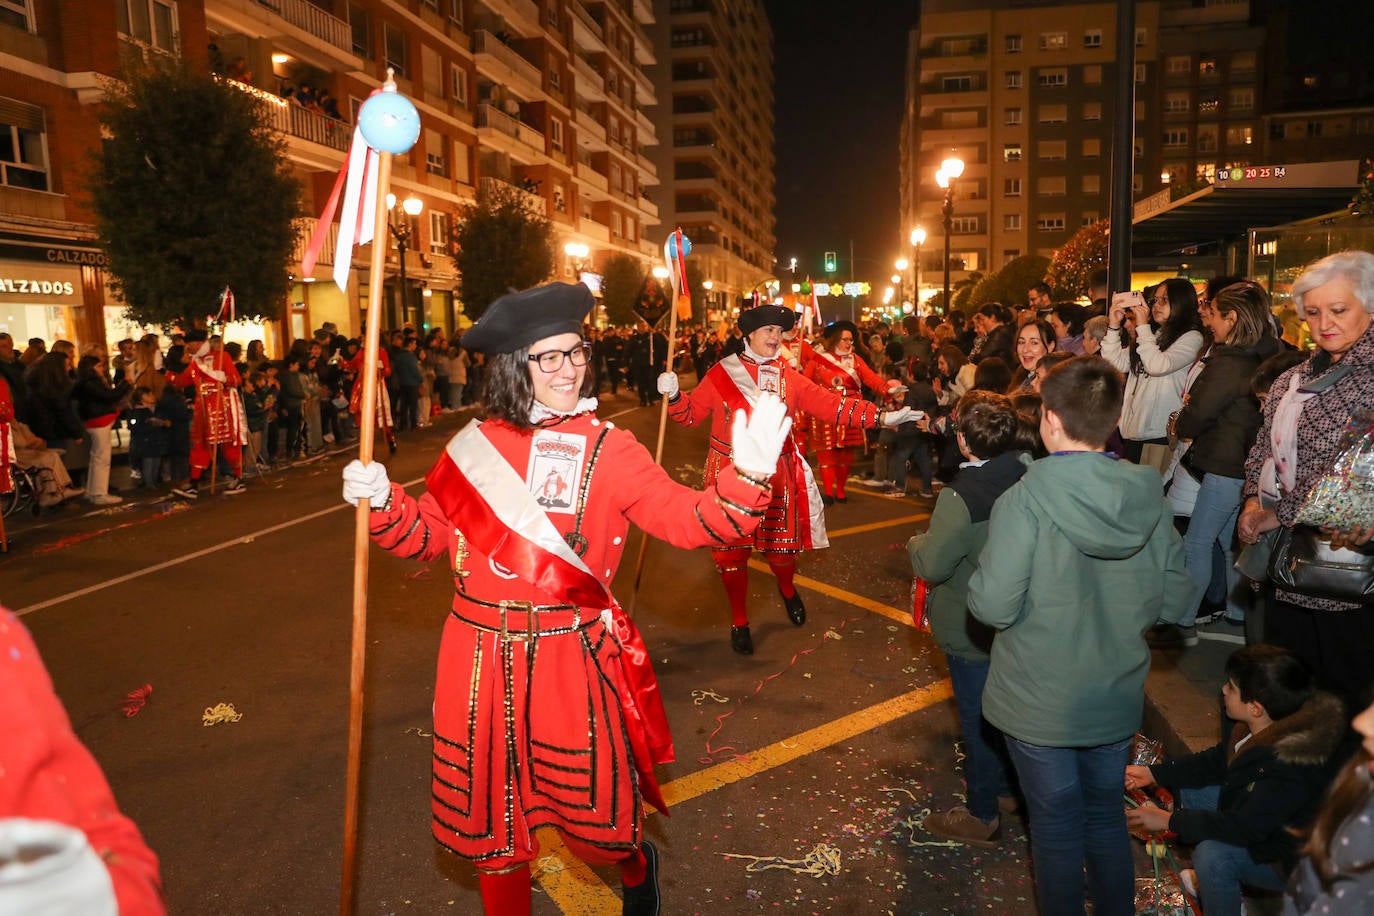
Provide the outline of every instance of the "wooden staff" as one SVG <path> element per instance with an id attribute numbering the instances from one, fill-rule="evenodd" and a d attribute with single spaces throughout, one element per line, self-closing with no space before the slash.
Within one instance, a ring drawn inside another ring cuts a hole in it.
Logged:
<path id="1" fill-rule="evenodd" d="M 214 496 L 217 482 L 217 463 L 219 444 L 213 440 L 215 436 L 214 430 L 215 424 L 213 418 L 209 414 L 207 406 L 206 427 L 207 438 L 212 454 L 212 458 L 210 470 L 210 496 Z M 218 417 L 224 406 L 223 395 L 223 386 L 220 386 L 217 394 L 218 406 L 214 413 L 214 417 Z M 209 355 L 213 358 L 214 352 L 212 348 Z"/>
<path id="2" fill-rule="evenodd" d="M 673 371 L 678 309 L 677 302 L 681 295 L 690 295 L 690 291 L 683 293 L 678 291 L 670 261 L 670 283 L 676 294 L 670 312 L 667 353 L 667 371 Z M 632 618 L 635 610 L 649 539 L 648 533 L 641 530 L 641 536 L 631 596 L 626 608 L 626 615 Z M 665 439 L 668 410 L 668 398 L 664 397 L 661 403 L 659 423 L 654 459 L 656 463 L 661 465 Z M 653 329 L 651 328 L 650 345 L 652 354 L 652 337 Z M 684 253 L 679 250 L 678 258 L 685 257 Z M 676 236 L 670 234 L 670 241 Z"/>
<path id="3" fill-rule="evenodd" d="M 363 714 L 367 603 L 370 538 L 370 500 L 359 499 L 355 515 L 354 560 L 349 732 L 347 753 L 345 817 L 340 914 L 350 916 L 353 910 Z M 375 215 L 370 266 L 368 308 L 366 322 L 360 415 L 370 422 L 360 423 L 359 460 L 366 465 L 373 461 L 376 422 L 381 301 L 388 233 L 386 200 L 392 164 L 392 154 L 380 150 Z M 350 253 L 340 251 L 335 257 L 348 257 Z"/>

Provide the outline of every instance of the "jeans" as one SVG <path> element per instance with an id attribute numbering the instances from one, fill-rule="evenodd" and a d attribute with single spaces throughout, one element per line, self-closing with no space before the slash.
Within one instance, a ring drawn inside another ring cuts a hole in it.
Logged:
<path id="1" fill-rule="evenodd" d="M 1041 747 L 1007 736 L 1006 741 L 1028 809 L 1037 899 L 1042 916 L 1082 916 L 1085 907 L 1083 872 L 1086 861 L 1089 890 L 1093 898 L 1095 916 L 1131 916 L 1134 911 L 1134 869 L 1122 798 L 1122 780 L 1129 753 L 1130 739 L 1096 747 L 1076 748 Z"/>
<path id="2" fill-rule="evenodd" d="M 85 490 L 88 499 L 109 495 L 109 481 L 112 445 L 112 429 L 109 425 L 103 427 L 88 427 L 86 431 L 90 444 L 90 451 Z"/>
<path id="3" fill-rule="evenodd" d="M 1219 548 L 1222 556 L 1223 574 L 1226 585 L 1227 616 L 1238 622 L 1244 618 L 1245 610 L 1233 597 L 1239 583 L 1239 574 L 1234 569 L 1233 545 L 1240 504 L 1243 480 L 1207 473 L 1202 480 L 1184 541 L 1185 563 L 1194 582 L 1194 589 L 1189 610 L 1179 622 L 1182 627 L 1195 625 L 1199 608 L 1214 574 L 1214 549 Z"/>
<path id="4" fill-rule="evenodd" d="M 921 481 L 921 492 L 930 492 L 934 471 L 928 436 L 924 434 L 905 434 L 898 431 L 888 453 L 888 476 L 898 489 L 905 489 L 906 485 L 908 459 L 913 459 Z"/>
<path id="5" fill-rule="evenodd" d="M 1247 849 L 1215 840 L 1204 840 L 1194 849 L 1193 866 L 1198 882 L 1198 892 L 1207 916 L 1240 916 L 1242 909 L 1242 886 L 1269 891 L 1282 891 L 1285 885 L 1283 878 L 1272 864 L 1255 862 Z M 1180 802 L 1185 808 L 1217 810 L 1219 787 L 1208 787 L 1201 789 L 1183 789 L 1180 793 Z"/>
<path id="6" fill-rule="evenodd" d="M 987 823 L 999 817 L 998 796 L 1011 796 L 1009 761 L 1003 734 L 982 718 L 982 697 L 989 670 L 989 662 L 946 655 L 965 748 L 964 774 L 966 785 L 967 807 L 971 815 Z"/>
<path id="7" fill-rule="evenodd" d="M 160 474 L 162 462 L 162 456 L 158 455 L 153 456 L 145 455 L 139 459 L 139 468 L 142 479 L 143 488 L 155 488 L 160 486 Z"/>

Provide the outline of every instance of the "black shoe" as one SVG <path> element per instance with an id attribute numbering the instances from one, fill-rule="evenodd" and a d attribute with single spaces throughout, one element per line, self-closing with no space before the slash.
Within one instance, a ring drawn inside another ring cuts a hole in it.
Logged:
<path id="1" fill-rule="evenodd" d="M 806 611 L 804 603 L 799 593 L 794 591 L 794 596 L 788 597 L 780 594 L 784 602 L 789 620 L 795 625 L 800 626 L 806 622 Z"/>
<path id="2" fill-rule="evenodd" d="M 750 655 L 754 654 L 754 649 L 748 624 L 743 626 L 732 626 L 731 631 L 731 645 L 733 650 L 739 654 Z"/>
<path id="3" fill-rule="evenodd" d="M 846 504 L 848 501 L 846 496 L 835 496 L 835 501 L 841 504 Z"/>
<path id="4" fill-rule="evenodd" d="M 641 843 L 641 850 L 646 861 L 645 879 L 641 884 L 623 887 L 623 916 L 659 916 L 661 904 L 658 883 L 658 854 L 655 846 L 647 840 Z"/>
<path id="5" fill-rule="evenodd" d="M 829 506 L 833 505 L 836 501 L 834 497 L 827 494 L 822 494 L 821 499 L 824 506 Z"/>

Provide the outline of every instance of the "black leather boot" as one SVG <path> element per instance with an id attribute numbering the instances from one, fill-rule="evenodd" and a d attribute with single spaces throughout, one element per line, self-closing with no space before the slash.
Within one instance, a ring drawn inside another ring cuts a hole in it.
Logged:
<path id="1" fill-rule="evenodd" d="M 794 595 L 790 598 L 780 593 L 786 607 L 787 616 L 794 625 L 799 626 L 803 625 L 806 620 L 806 611 L 804 603 L 799 593 L 794 590 Z"/>
<path id="2" fill-rule="evenodd" d="M 623 916 L 659 916 L 661 904 L 658 883 L 658 854 L 655 846 L 647 840 L 642 842 L 641 847 L 646 863 L 645 879 L 641 884 L 623 887 Z"/>
<path id="3" fill-rule="evenodd" d="M 732 626 L 730 639 L 732 648 L 738 654 L 751 655 L 755 652 L 748 624 L 743 626 Z"/>

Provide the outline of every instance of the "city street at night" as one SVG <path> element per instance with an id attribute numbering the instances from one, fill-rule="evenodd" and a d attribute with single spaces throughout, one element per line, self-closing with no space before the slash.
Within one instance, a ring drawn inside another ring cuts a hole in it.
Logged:
<path id="1" fill-rule="evenodd" d="M 171 911 L 189 913 L 324 913 L 337 906 L 342 840 L 349 656 L 352 513 L 339 498 L 343 451 L 254 481 L 242 497 L 202 495 L 198 503 L 137 501 L 78 518 L 73 512 L 11 531 L 17 543 L 0 562 L 3 599 L 33 632 L 78 733 L 105 767 L 117 797 L 161 858 Z M 932 501 L 883 499 L 856 485 L 848 502 L 827 511 L 833 547 L 805 557 L 798 572 L 810 619 L 794 629 L 766 572 L 751 573 L 752 658 L 730 652 L 724 600 L 709 555 L 651 543 L 635 614 L 654 659 L 674 734 L 677 762 L 658 771 L 672 817 L 651 813 L 645 831 L 661 850 L 665 912 L 1033 912 L 1025 826 L 1007 816 L 1000 848 L 987 850 L 943 842 L 920 829 L 924 814 L 958 803 L 957 726 L 947 673 L 928 635 L 914 631 L 905 608 L 910 576 L 903 542 L 925 524 Z M 439 631 L 453 591 L 443 565 L 400 560 L 373 548 L 371 563 L 358 913 L 474 913 L 480 906 L 472 867 L 437 847 L 429 836 L 430 708 Z M 588 870 L 547 835 L 536 870 L 535 914 L 619 912 L 615 869 Z M 404 439 L 389 472 L 414 493 L 443 442 L 469 415 L 464 412 Z M 706 433 L 670 426 L 664 464 L 677 479 L 698 487 Z M 601 412 L 652 445 L 658 414 L 624 394 L 604 397 Z M 637 531 L 615 584 L 620 599 L 629 604 Z M 130 718 L 120 708 L 129 692 L 146 684 L 153 688 L 145 707 Z M 206 710 L 231 703 L 242 719 L 204 727 Z"/>

